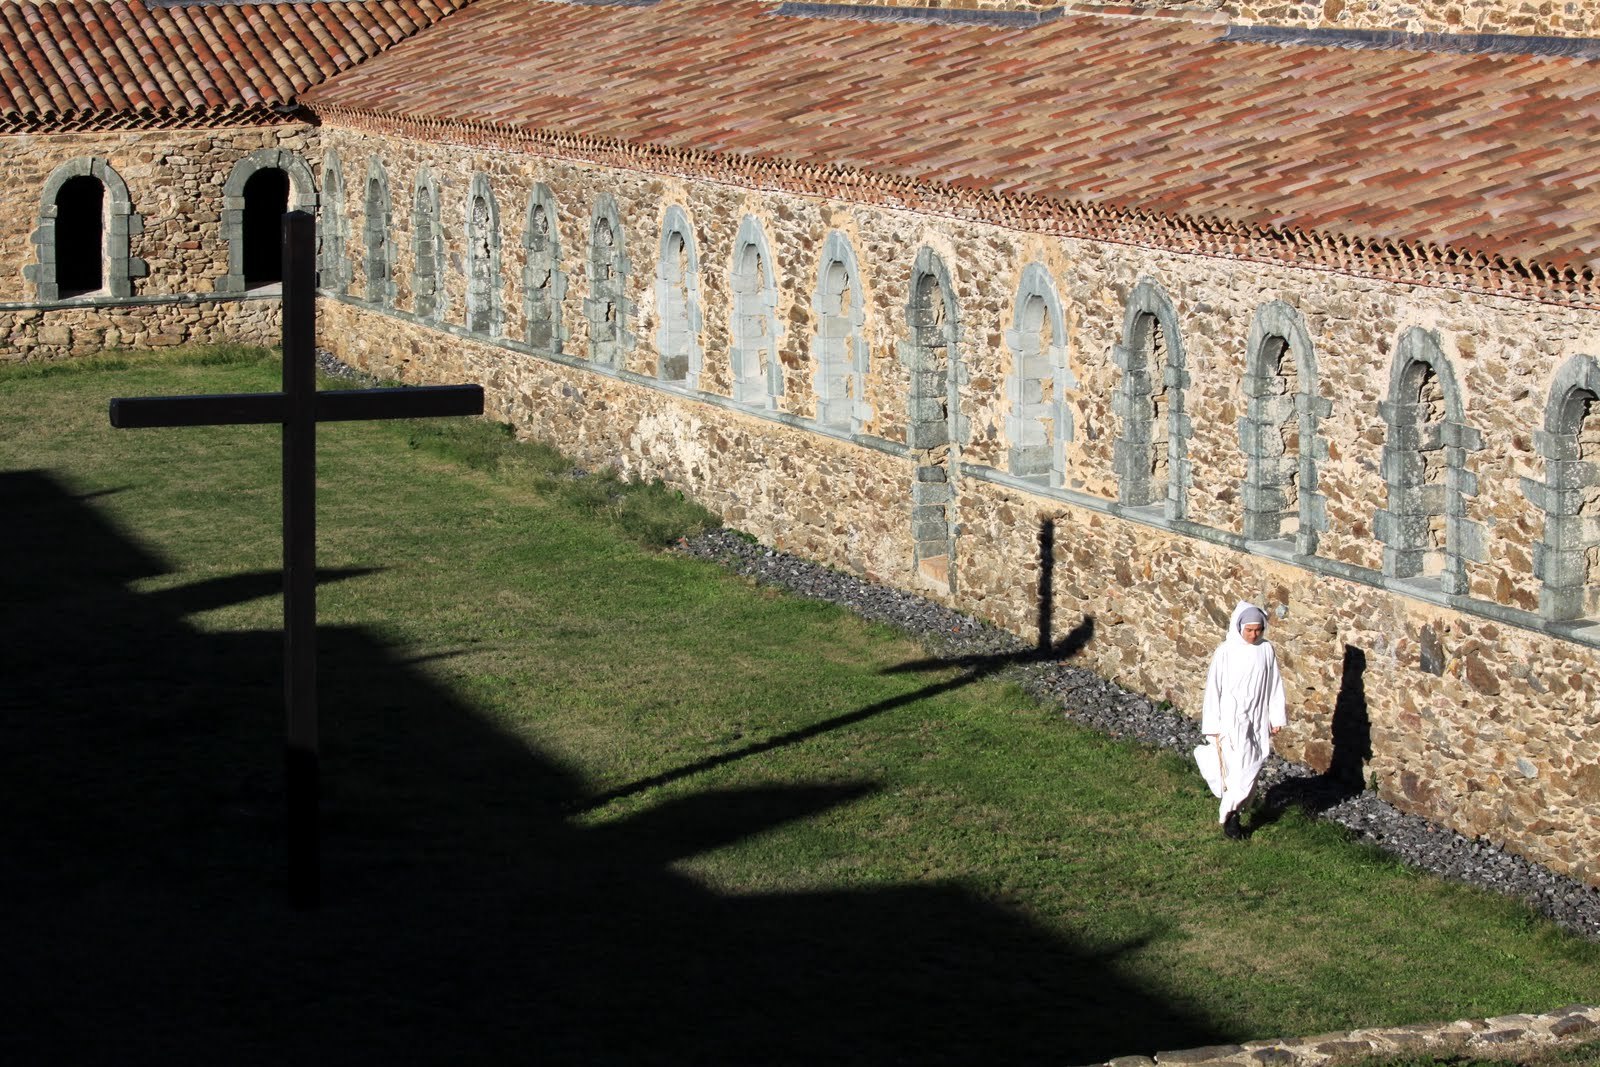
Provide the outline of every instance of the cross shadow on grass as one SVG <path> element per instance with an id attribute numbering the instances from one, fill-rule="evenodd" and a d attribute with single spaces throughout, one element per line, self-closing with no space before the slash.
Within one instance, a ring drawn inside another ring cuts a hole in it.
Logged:
<path id="1" fill-rule="evenodd" d="M 0 1045 L 7 1062 L 113 1063 L 1075 1063 L 1217 1040 L 1205 1022 L 1125 980 L 1113 951 L 1087 949 L 950 883 L 738 896 L 714 891 L 674 872 L 674 861 L 852 802 L 878 788 L 873 781 L 707 791 L 664 802 L 621 821 L 585 828 L 568 815 L 586 785 L 573 771 L 501 730 L 405 663 L 402 653 L 358 628 L 321 632 L 326 887 L 322 911 L 298 915 L 283 904 L 281 640 L 277 631 L 209 634 L 190 626 L 185 613 L 259 589 L 251 580 L 148 596 L 129 587 L 168 568 L 46 473 L 0 474 L 15 576 L 3 607 L 7 678 L 0 715 L 8 806 L 0 862 L 11 991 Z"/>

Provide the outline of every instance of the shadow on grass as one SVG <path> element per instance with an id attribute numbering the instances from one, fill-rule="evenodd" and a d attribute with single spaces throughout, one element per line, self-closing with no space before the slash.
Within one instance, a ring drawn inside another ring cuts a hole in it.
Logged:
<path id="1" fill-rule="evenodd" d="M 290 912 L 282 897 L 280 634 L 201 634 L 183 616 L 227 590 L 248 596 L 254 582 L 210 584 L 191 595 L 136 595 L 128 584 L 167 567 L 45 473 L 0 474 L 16 579 L 5 602 L 4 776 L 8 798 L 0 871 L 12 987 L 0 1048 L 12 1063 L 724 1063 L 1082 1063 L 1126 1052 L 1208 1044 L 1220 1035 L 1120 975 L 1117 954 L 1075 945 L 952 884 L 912 884 L 860 890 L 730 896 L 677 875 L 673 862 L 851 802 L 877 788 L 874 782 L 710 791 L 664 802 L 622 821 L 585 829 L 564 813 L 585 791 L 575 773 L 506 734 L 419 674 L 369 632 L 337 628 L 321 632 L 326 906 L 312 915 Z"/>

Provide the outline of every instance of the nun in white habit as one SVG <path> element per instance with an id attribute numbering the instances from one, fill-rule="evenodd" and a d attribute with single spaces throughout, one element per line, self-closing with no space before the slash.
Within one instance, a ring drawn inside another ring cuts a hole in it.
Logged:
<path id="1" fill-rule="evenodd" d="M 1286 723 L 1284 688 L 1272 645 L 1265 640 L 1266 613 L 1248 602 L 1240 601 L 1233 612 L 1226 638 L 1211 660 L 1204 694 L 1202 728 L 1209 741 L 1194 750 L 1195 759 L 1213 794 L 1219 798 L 1219 820 L 1228 838 L 1242 838 L 1238 812 L 1249 797 L 1271 747 L 1271 739 Z"/>

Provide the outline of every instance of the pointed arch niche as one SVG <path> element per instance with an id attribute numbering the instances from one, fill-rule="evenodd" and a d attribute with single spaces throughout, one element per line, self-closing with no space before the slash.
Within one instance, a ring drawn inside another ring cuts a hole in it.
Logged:
<path id="1" fill-rule="evenodd" d="M 1136 285 L 1128 300 L 1121 342 L 1113 346 L 1113 361 L 1123 374 L 1113 394 L 1113 411 L 1119 420 L 1119 433 L 1114 443 L 1114 462 L 1122 505 L 1133 507 L 1159 507 L 1167 519 L 1187 518 L 1187 496 L 1191 481 L 1191 465 L 1186 453 L 1191 424 L 1185 410 L 1185 390 L 1190 382 L 1174 305 L 1158 284 L 1145 278 Z"/>
<path id="2" fill-rule="evenodd" d="M 335 151 L 328 150 L 323 155 L 322 186 L 323 190 L 319 216 L 319 230 L 321 241 L 319 252 L 319 283 L 322 288 L 340 295 L 347 293 L 351 274 L 348 252 L 348 233 L 349 221 L 346 206 L 346 190 L 341 160 Z"/>
<path id="3" fill-rule="evenodd" d="M 869 363 L 869 349 L 865 334 L 865 304 L 858 264 L 850 243 L 843 233 L 834 229 L 825 240 L 812 303 L 817 325 L 812 341 L 817 423 L 831 429 L 856 433 L 871 419 L 872 411 L 864 396 Z"/>
<path id="4" fill-rule="evenodd" d="M 777 314 L 777 289 L 769 245 L 760 223 L 752 216 L 746 215 L 741 222 L 735 241 L 731 267 L 732 311 L 730 357 L 733 380 L 733 399 L 739 403 L 774 410 L 783 392 L 783 379 L 777 353 L 781 330 Z"/>
<path id="5" fill-rule="evenodd" d="M 554 354 L 562 352 L 567 336 L 562 313 L 568 278 L 561 268 L 558 209 L 552 193 L 545 184 L 535 184 L 530 196 L 523 238 L 525 261 L 523 284 L 523 305 L 526 342 L 538 352 Z"/>
<path id="6" fill-rule="evenodd" d="M 1467 503 L 1477 490 L 1477 478 L 1467 467 L 1468 455 L 1482 448 L 1482 434 L 1466 424 L 1460 390 L 1452 368 L 1441 350 L 1437 334 L 1413 326 L 1401 337 L 1392 366 L 1389 398 L 1378 406 L 1387 428 L 1381 468 L 1387 488 L 1386 507 L 1375 513 L 1375 532 L 1384 545 L 1384 575 L 1431 586 L 1446 594 L 1465 595 L 1469 592 L 1466 562 L 1483 560 L 1482 526 L 1467 519 Z"/>
<path id="7" fill-rule="evenodd" d="M 632 303 L 627 297 L 630 264 L 626 252 L 625 236 L 616 202 L 610 194 L 602 194 L 596 202 L 591 219 L 587 260 L 589 271 L 589 294 L 582 304 L 588 321 L 590 357 L 595 363 L 615 367 L 623 366 L 627 353 L 633 348 L 634 336 L 627 326 L 631 321 Z"/>
<path id="8" fill-rule="evenodd" d="M 501 293 L 501 241 L 498 209 L 488 177 L 480 172 L 473 177 L 467 202 L 466 325 L 469 332 L 491 337 L 499 337 L 503 328 L 503 313 Z"/>
<path id="9" fill-rule="evenodd" d="M 413 187 L 411 222 L 412 238 L 412 270 L 411 285 L 414 316 L 425 322 L 438 322 L 445 317 L 445 248 L 440 215 L 440 196 L 436 181 L 430 170 L 424 166 L 418 170 Z"/>
<path id="10" fill-rule="evenodd" d="M 1014 303 L 1011 327 L 1004 334 L 1011 357 L 1011 370 L 1004 382 L 1008 409 L 1004 427 L 1009 444 L 1008 471 L 1015 476 L 1054 486 L 1064 485 L 1066 446 L 1075 431 L 1066 400 L 1066 390 L 1077 387 L 1066 360 L 1066 331 L 1061 302 L 1048 269 L 1034 262 L 1024 269 Z"/>
<path id="11" fill-rule="evenodd" d="M 1534 571 L 1540 582 L 1540 613 L 1552 621 L 1600 620 L 1600 364 L 1594 356 L 1582 355 L 1569 359 L 1557 372 L 1549 395 L 1544 428 L 1536 434 L 1536 446 L 1546 465 L 1544 482 L 1522 479 L 1524 494 L 1544 512 L 1544 534 L 1535 551 Z"/>
<path id="12" fill-rule="evenodd" d="M 673 204 L 667 210 L 662 230 L 656 280 L 657 306 L 660 320 L 657 337 L 658 377 L 661 381 L 680 382 L 691 388 L 698 388 L 702 356 L 700 340 L 703 326 L 698 283 L 699 268 L 692 228 L 684 209 Z"/>
<path id="13" fill-rule="evenodd" d="M 1326 501 L 1319 489 L 1319 463 L 1327 457 L 1327 447 L 1319 432 L 1319 420 L 1331 415 L 1331 403 L 1318 395 L 1316 355 L 1300 314 L 1287 303 L 1276 299 L 1258 309 L 1246 341 L 1246 372 L 1241 385 L 1247 402 L 1246 415 L 1239 421 L 1239 435 L 1247 469 L 1243 490 L 1243 530 L 1246 540 L 1268 542 L 1283 541 L 1301 555 L 1315 555 L 1321 532 L 1327 529 Z"/>
<path id="14" fill-rule="evenodd" d="M 113 297 L 131 297 L 133 279 L 146 274 L 145 261 L 130 255 L 131 238 L 143 232 L 142 216 L 134 212 L 126 184 L 109 162 L 97 156 L 71 160 L 54 170 L 44 183 L 36 226 L 32 236 L 37 259 L 25 269 L 25 277 L 33 282 L 40 300 L 50 301 L 94 294 Z"/>
<path id="15" fill-rule="evenodd" d="M 382 161 L 375 157 L 369 160 L 363 205 L 364 268 L 366 284 L 366 299 L 382 307 L 392 307 L 394 302 L 394 287 L 391 245 L 392 209 L 388 177 Z"/>
<path id="16" fill-rule="evenodd" d="M 909 371 L 906 443 L 913 462 L 910 518 L 916 568 L 920 579 L 941 592 L 954 592 L 956 580 L 955 492 L 953 450 L 958 449 L 965 431 L 959 425 L 958 402 L 961 363 L 958 354 L 960 330 L 954 291 L 948 271 L 937 253 L 926 247 L 920 250 L 912 267 L 906 317 L 909 339 L 899 344 L 900 359 Z"/>

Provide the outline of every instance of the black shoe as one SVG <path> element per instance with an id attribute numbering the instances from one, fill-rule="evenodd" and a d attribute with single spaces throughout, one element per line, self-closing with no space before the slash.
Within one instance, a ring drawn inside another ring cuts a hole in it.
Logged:
<path id="1" fill-rule="evenodd" d="M 1236 810 L 1228 814 L 1223 824 L 1223 830 L 1224 836 L 1231 840 L 1243 840 L 1245 835 L 1240 822 L 1240 816 Z"/>

